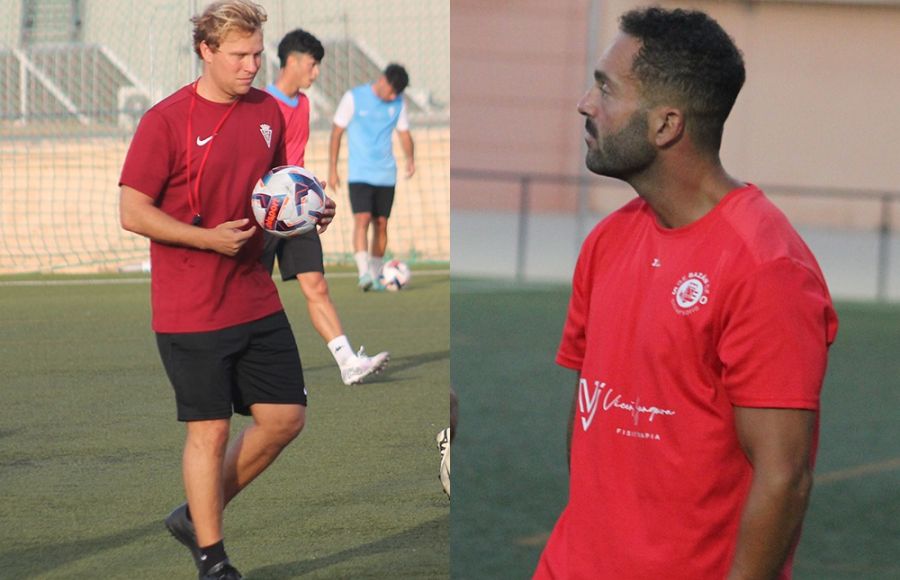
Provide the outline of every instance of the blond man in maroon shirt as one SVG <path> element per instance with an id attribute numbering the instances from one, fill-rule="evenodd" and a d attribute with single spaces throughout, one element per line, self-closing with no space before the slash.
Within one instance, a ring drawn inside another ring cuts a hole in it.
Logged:
<path id="1" fill-rule="evenodd" d="M 204 66 L 201 77 L 154 106 L 143 117 L 128 152 L 120 181 L 120 207 L 122 227 L 151 239 L 152 321 L 162 360 L 175 392 L 179 420 L 187 424 L 182 473 L 187 501 L 165 519 L 169 531 L 191 551 L 201 579 L 233 580 L 242 577 L 227 559 L 223 539 L 224 506 L 261 473 L 300 432 L 305 424 L 306 391 L 297 347 L 274 284 L 260 260 L 263 241 L 261 231 L 252 224 L 249 197 L 255 182 L 271 168 L 285 163 L 283 118 L 272 96 L 250 87 L 260 66 L 266 15 L 261 6 L 247 0 L 230 0 L 212 3 L 194 20 L 194 47 Z M 253 422 L 228 446 L 231 413 L 251 414 Z M 332 203 L 319 227 L 326 228 L 334 214 Z"/>

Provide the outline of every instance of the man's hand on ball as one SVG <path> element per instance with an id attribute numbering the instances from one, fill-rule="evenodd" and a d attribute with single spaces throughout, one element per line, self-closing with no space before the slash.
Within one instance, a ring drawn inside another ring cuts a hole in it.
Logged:
<path id="1" fill-rule="evenodd" d="M 326 196 L 324 209 L 318 223 L 318 233 L 320 234 L 324 233 L 334 218 L 336 211 L 336 204 L 334 200 Z M 325 182 L 321 182 L 324 190 Z"/>

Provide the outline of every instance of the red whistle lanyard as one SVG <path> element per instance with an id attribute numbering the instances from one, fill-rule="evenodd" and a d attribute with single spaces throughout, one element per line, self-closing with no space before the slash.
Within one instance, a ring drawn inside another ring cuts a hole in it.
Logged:
<path id="1" fill-rule="evenodd" d="M 217 135 L 227 119 L 240 101 L 240 98 L 236 99 L 222 116 L 214 128 L 200 163 L 196 180 L 193 189 L 191 185 L 191 153 L 193 146 L 191 139 L 193 133 L 192 128 L 192 118 L 197 99 L 196 82 L 192 84 L 191 99 L 187 123 L 186 148 L 186 168 L 188 192 L 188 201 L 190 209 L 193 215 L 192 224 L 198 226 L 202 224 L 200 196 L 200 182 L 204 169 Z"/>

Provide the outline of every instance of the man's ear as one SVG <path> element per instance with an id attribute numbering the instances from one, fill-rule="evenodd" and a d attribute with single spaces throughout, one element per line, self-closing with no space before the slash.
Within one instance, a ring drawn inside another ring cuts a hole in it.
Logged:
<path id="1" fill-rule="evenodd" d="M 199 46 L 200 50 L 201 58 L 203 61 L 208 63 L 211 62 L 213 52 L 215 51 L 205 42 L 207 41 L 202 41 Z"/>
<path id="2" fill-rule="evenodd" d="M 679 108 L 668 106 L 662 106 L 654 108 L 650 112 L 650 116 L 649 123 L 652 134 L 651 136 L 658 148 L 666 148 L 671 146 L 678 142 L 683 137 L 685 130 L 685 119 L 683 111 Z"/>

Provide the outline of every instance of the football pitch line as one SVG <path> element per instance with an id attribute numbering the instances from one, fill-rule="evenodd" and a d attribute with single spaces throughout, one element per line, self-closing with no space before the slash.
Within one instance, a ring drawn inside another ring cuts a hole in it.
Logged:
<path id="1" fill-rule="evenodd" d="M 522 293 L 560 290 L 564 291 L 568 282 L 567 280 L 555 281 L 529 281 L 525 283 L 519 281 L 514 278 L 454 278 L 453 294 L 466 294 L 471 295 L 490 294 L 513 291 Z"/>
<path id="2" fill-rule="evenodd" d="M 828 484 L 857 478 L 878 473 L 900 469 L 900 457 L 883 461 L 861 465 L 855 467 L 828 472 L 816 477 L 815 476 L 815 485 Z M 540 533 L 515 539 L 514 543 L 521 546 L 532 547 L 539 547 L 545 545 L 550 536 L 550 531 Z"/>
<path id="3" fill-rule="evenodd" d="M 853 479 L 864 476 L 893 470 L 900 469 L 900 457 L 893 459 L 861 465 L 856 467 L 829 472 L 815 477 L 815 484 L 824 484 Z"/>
<path id="4" fill-rule="evenodd" d="M 22 280 L 0 281 L 0 287 L 28 287 L 51 286 L 76 286 L 99 285 L 145 284 L 150 282 L 150 277 L 144 278 L 125 278 L 117 279 L 113 278 L 101 279 L 84 279 L 62 280 Z"/>
<path id="5" fill-rule="evenodd" d="M 56 279 L 52 280 L 14 280 L 0 281 L 0 287 L 29 287 L 52 286 L 118 285 L 131 284 L 146 284 L 150 282 L 150 276 L 135 278 L 81 278 L 69 280 Z M 422 270 L 412 269 L 414 277 L 425 276 L 438 276 L 450 274 L 450 269 L 438 269 Z M 357 274 L 353 272 L 336 272 L 334 273 L 326 273 L 326 277 L 334 279 L 356 278 Z M 272 276 L 277 280 L 281 278 Z"/>

